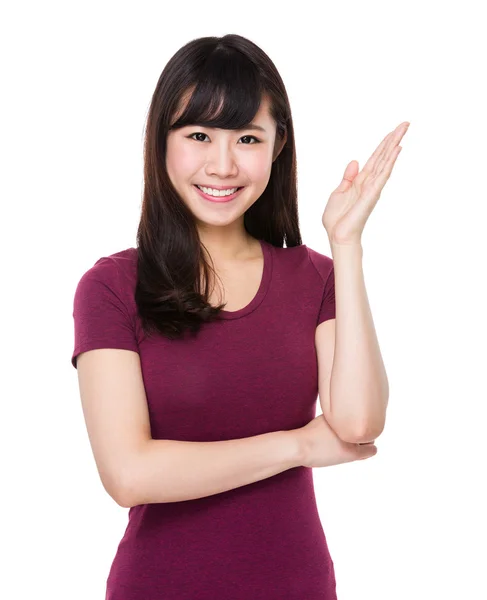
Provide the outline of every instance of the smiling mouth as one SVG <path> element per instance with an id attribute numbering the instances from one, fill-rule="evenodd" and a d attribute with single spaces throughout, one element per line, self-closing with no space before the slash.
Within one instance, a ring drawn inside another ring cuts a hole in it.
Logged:
<path id="1" fill-rule="evenodd" d="M 196 187 L 198 187 L 202 192 L 202 187 L 206 187 L 208 189 L 215 189 L 218 191 L 228 191 L 228 189 L 234 189 L 232 188 L 228 188 L 221 190 L 217 188 L 213 188 L 210 186 L 201 186 L 197 184 L 192 184 Z M 242 189 L 246 186 L 232 186 L 237 189 L 235 190 L 238 191 Z"/>
<path id="2" fill-rule="evenodd" d="M 192 184 L 195 188 L 199 195 L 208 200 L 214 202 L 227 202 L 231 201 L 236 198 L 239 194 L 241 190 L 243 190 L 246 186 L 237 187 L 235 192 L 231 194 L 223 195 L 217 195 L 215 196 L 211 194 L 206 193 L 202 190 L 196 184 Z"/>

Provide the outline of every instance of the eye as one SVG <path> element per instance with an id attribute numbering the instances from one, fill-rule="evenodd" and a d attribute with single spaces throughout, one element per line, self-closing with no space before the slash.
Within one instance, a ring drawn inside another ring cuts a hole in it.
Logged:
<path id="1" fill-rule="evenodd" d="M 186 136 L 190 139 L 194 139 L 193 135 L 194 136 L 199 135 L 208 137 L 205 134 L 201 132 L 197 132 L 192 134 L 188 136 Z M 200 140 L 194 140 L 197 141 L 202 141 Z"/>
<path id="2" fill-rule="evenodd" d="M 194 139 L 196 141 L 204 141 L 202 140 L 196 139 L 192 136 L 202 135 L 200 136 L 209 137 L 205 134 L 201 132 L 196 132 L 186 137 L 190 139 Z M 244 139 L 246 138 L 255 140 L 254 143 L 260 143 L 260 140 L 254 136 L 246 135 L 248 136 L 243 136 L 239 139 Z M 252 145 L 254 144 L 246 143 L 248 144 L 243 144 L 246 145 Z"/>
<path id="3" fill-rule="evenodd" d="M 255 140 L 255 143 L 260 143 L 260 140 L 255 137 L 256 136 L 246 135 L 248 136 L 244 136 L 241 138 L 239 139 L 243 139 L 246 138 Z M 251 144 L 246 144 L 249 145 L 253 145 Z"/>

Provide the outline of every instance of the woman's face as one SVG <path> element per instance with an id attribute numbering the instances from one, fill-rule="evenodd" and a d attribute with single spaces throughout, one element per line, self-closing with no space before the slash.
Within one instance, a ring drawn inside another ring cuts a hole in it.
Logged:
<path id="1" fill-rule="evenodd" d="M 227 225 L 242 217 L 245 212 L 261 195 L 267 186 L 271 172 L 276 131 L 276 125 L 268 111 L 269 107 L 268 100 L 264 99 L 252 123 L 264 129 L 247 129 L 240 131 L 196 126 L 187 126 L 180 129 L 169 131 L 167 138 L 166 167 L 172 184 L 198 221 L 206 225 Z M 244 187 L 233 200 L 226 202 L 214 202 L 203 197 L 196 188 L 196 184 L 206 187 Z"/>

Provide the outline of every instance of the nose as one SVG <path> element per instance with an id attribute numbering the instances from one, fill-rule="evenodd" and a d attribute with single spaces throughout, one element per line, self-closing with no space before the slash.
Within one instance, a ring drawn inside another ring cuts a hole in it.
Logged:
<path id="1" fill-rule="evenodd" d="M 236 160 L 231 147 L 230 148 L 232 142 L 222 140 L 219 142 L 214 142 L 209 145 L 207 157 L 206 170 L 206 175 L 216 175 L 222 178 L 235 176 L 238 172 L 238 168 Z"/>

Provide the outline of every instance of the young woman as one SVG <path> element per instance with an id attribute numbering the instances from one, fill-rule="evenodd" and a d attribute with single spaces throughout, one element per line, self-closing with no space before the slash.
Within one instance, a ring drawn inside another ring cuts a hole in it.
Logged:
<path id="1" fill-rule="evenodd" d="M 285 87 L 272 61 L 258 46 L 238 35 L 195 39 L 180 49 L 165 66 L 154 92 L 147 121 L 144 155 L 144 195 L 136 246 L 101 258 L 80 278 L 74 298 L 75 345 L 71 363 L 78 369 L 80 392 L 89 438 L 103 486 L 119 505 L 130 509 L 128 524 L 113 561 L 107 581 L 106 600 L 331 600 L 337 598 L 334 566 L 319 517 L 313 488 L 312 469 L 368 458 L 376 454 L 375 438 L 383 429 L 389 389 L 363 285 L 360 238 L 363 225 L 391 171 L 406 124 L 386 137 L 360 174 L 355 160 L 348 165 L 342 183 L 331 195 L 322 218 L 329 237 L 334 259 L 302 245 L 298 222 L 295 145 L 291 111 Z M 315 418 L 318 392 L 323 413 Z"/>

